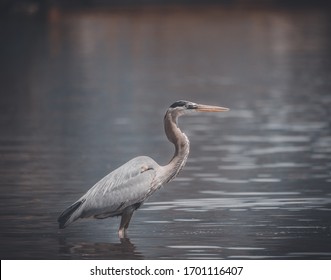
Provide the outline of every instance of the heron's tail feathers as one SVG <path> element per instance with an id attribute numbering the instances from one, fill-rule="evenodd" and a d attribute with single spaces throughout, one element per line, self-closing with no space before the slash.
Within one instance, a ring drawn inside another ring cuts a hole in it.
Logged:
<path id="1" fill-rule="evenodd" d="M 65 210 L 62 212 L 57 221 L 58 221 L 59 225 L 59 228 L 62 229 L 64 228 L 74 221 L 79 218 L 77 211 L 85 201 L 85 199 L 84 199 L 76 202 L 70 206 Z M 75 214 L 76 212 L 76 216 Z"/>

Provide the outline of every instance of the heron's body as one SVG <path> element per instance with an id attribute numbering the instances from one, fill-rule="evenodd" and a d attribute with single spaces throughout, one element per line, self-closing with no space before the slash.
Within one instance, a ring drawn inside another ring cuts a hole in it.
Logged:
<path id="1" fill-rule="evenodd" d="M 185 164 L 189 153 L 189 141 L 185 134 L 181 132 L 177 125 L 177 118 L 189 109 L 199 111 L 199 105 L 201 111 L 221 112 L 226 110 L 226 108 L 211 106 L 200 105 L 185 101 L 178 101 L 171 106 L 166 113 L 164 121 L 166 134 L 168 138 L 175 146 L 175 154 L 171 160 L 167 165 L 163 166 L 158 165 L 154 160 L 146 156 L 137 157 L 129 161 L 113 171 L 98 182 L 79 199 L 65 210 L 58 219 L 60 229 L 64 228 L 79 218 L 85 218 L 92 217 L 100 219 L 116 216 L 122 216 L 119 232 L 119 237 L 123 238 L 130 221 L 133 212 L 141 206 L 145 200 L 164 184 L 174 179 Z"/>

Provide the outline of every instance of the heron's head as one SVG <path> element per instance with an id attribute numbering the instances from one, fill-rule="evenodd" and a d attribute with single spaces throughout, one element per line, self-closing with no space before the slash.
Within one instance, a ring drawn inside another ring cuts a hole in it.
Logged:
<path id="1" fill-rule="evenodd" d="M 169 107 L 168 112 L 175 116 L 179 116 L 192 112 L 224 112 L 230 110 L 227 108 L 216 106 L 206 105 L 194 103 L 189 101 L 188 101 L 181 100 L 174 103 Z"/>

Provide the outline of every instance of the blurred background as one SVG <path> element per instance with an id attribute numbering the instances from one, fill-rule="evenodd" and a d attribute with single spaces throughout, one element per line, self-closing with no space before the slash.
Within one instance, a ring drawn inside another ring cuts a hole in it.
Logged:
<path id="1" fill-rule="evenodd" d="M 208 1 L 128 1 L 95 0 L 47 1 L 0 0 L 0 195 L 1 259 L 312 259 L 331 259 L 331 117 L 331 17 L 329 1 L 238 0 Z M 58 215 L 103 176 L 135 156 L 149 155 L 160 164 L 166 164 L 172 156 L 173 148 L 164 135 L 162 122 L 165 111 L 173 102 L 182 99 L 205 104 L 220 105 L 232 109 L 227 113 L 194 115 L 180 118 L 180 126 L 191 140 L 191 153 L 186 166 L 176 180 L 163 188 L 135 213 L 129 229 L 129 239 L 120 242 L 117 237 L 118 219 L 96 220 L 81 220 L 60 232 L 56 220 Z"/>

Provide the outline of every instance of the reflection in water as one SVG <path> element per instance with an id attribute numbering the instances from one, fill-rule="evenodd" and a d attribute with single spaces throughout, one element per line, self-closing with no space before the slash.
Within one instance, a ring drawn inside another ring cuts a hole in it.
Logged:
<path id="1" fill-rule="evenodd" d="M 298 10 L 294 13 L 283 10 L 225 10 L 221 7 L 200 7 L 199 9 L 135 10 L 68 12 L 52 9 L 46 22 L 29 19 L 15 22 L 1 18 L 0 31 L 5 40 L 0 47 L 0 82 L 3 95 L 0 102 L 0 192 L 1 259 L 150 259 L 225 258 L 232 259 L 331 258 L 331 199 L 330 60 L 330 14 L 324 11 Z M 130 240 L 118 241 L 116 232 L 119 220 L 115 218 L 99 221 L 80 221 L 63 231 L 58 230 L 56 220 L 62 209 L 92 186 L 96 181 L 121 164 L 138 155 L 149 155 L 161 164 L 166 164 L 174 152 L 165 138 L 162 125 L 163 114 L 170 104 L 179 99 L 231 107 L 227 115 L 203 115 L 180 119 L 181 125 L 191 140 L 191 153 L 186 167 L 177 179 L 154 196 L 136 213 L 129 231 Z"/>
<path id="2" fill-rule="evenodd" d="M 59 239 L 59 257 L 65 259 L 144 259 L 144 256 L 140 253 L 136 251 L 136 247 L 131 243 L 130 239 L 126 238 L 122 239 L 117 243 L 102 243 L 104 242 L 96 243 L 86 243 L 73 244 L 67 243 L 66 238 L 61 236 Z"/>

